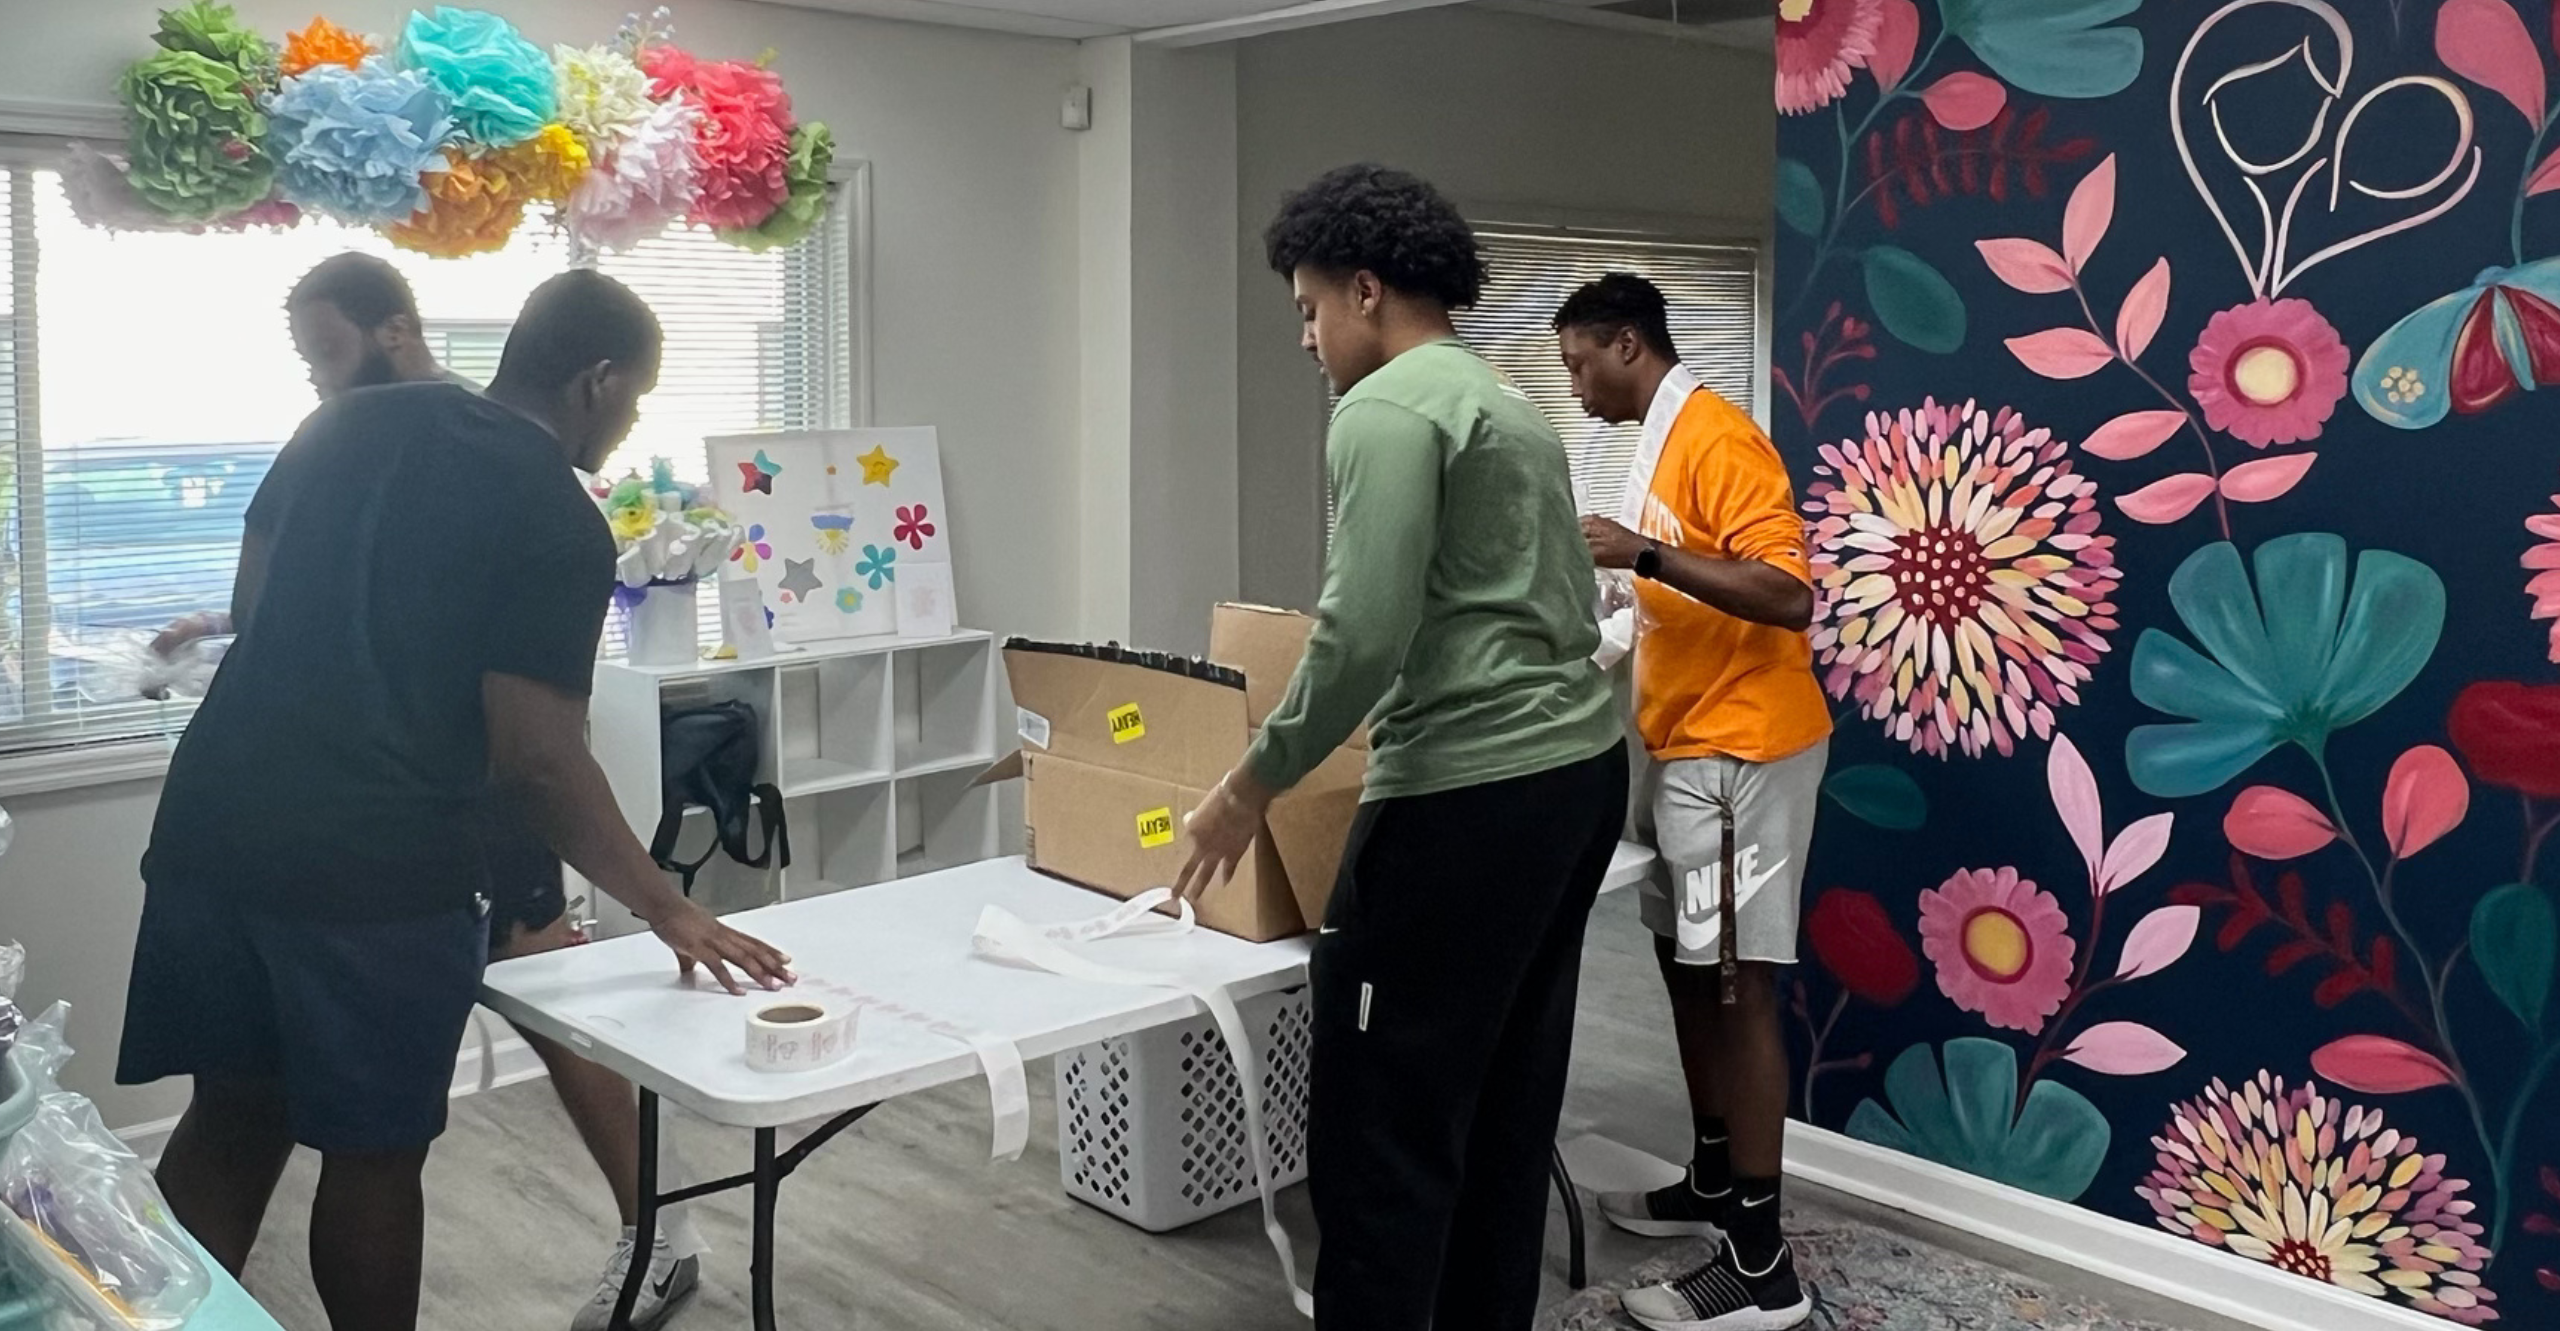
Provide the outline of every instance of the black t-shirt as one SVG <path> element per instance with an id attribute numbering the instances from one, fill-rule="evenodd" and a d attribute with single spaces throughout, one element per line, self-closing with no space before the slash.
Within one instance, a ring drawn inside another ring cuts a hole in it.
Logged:
<path id="1" fill-rule="evenodd" d="M 267 573 L 250 622 L 231 649 L 173 758 L 143 872 L 154 886 L 220 889 L 257 908 L 337 918 L 386 918 L 464 906 L 487 887 L 488 864 L 475 811 L 487 787 L 488 752 L 481 686 L 485 672 L 517 675 L 586 695 L 616 560 L 609 529 L 551 435 L 535 422 L 458 386 L 418 383 L 363 390 L 322 406 L 279 456 L 246 516 L 250 531 L 267 539 Z"/>

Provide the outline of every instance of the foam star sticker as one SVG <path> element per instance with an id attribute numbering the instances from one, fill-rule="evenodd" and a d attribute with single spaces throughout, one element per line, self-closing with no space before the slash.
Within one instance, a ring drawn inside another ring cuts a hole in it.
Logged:
<path id="1" fill-rule="evenodd" d="M 752 461 L 743 461 L 736 464 L 741 470 L 743 491 L 748 493 L 761 492 L 769 495 L 773 493 L 773 480 L 783 469 L 770 459 L 766 452 L 760 449 Z"/>
<path id="2" fill-rule="evenodd" d="M 863 484 L 886 486 L 890 485 L 891 475 L 900 463 L 886 453 L 885 445 L 876 445 L 872 451 L 857 458 L 863 469 Z"/>
<path id="3" fill-rule="evenodd" d="M 797 560 L 785 558 L 786 573 L 776 586 L 783 599 L 805 601 L 810 593 L 818 590 L 825 584 L 814 572 L 814 560 Z"/>

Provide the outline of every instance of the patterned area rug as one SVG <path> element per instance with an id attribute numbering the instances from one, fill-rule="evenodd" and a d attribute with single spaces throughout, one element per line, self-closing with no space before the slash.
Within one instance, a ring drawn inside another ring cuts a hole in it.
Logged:
<path id="1" fill-rule="evenodd" d="M 1815 1312 L 1805 1325 L 1813 1331 L 2175 1331 L 2159 1323 L 2131 1318 L 2085 1298 L 2057 1292 L 2037 1280 L 1936 1247 L 1817 1204 L 1789 1205 L 1787 1227 L 1795 1244 L 1799 1269 L 1814 1294 Z M 1537 1331 L 1621 1331 L 1638 1326 L 1620 1310 L 1619 1290 L 1672 1278 L 1707 1256 L 1703 1240 L 1664 1244 L 1655 1257 L 1614 1276 L 1595 1278 L 1590 1288 L 1545 1312 Z"/>

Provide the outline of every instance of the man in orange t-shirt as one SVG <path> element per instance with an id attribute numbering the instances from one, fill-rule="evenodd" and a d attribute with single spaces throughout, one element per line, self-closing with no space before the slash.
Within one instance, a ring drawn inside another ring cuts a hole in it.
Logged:
<path id="1" fill-rule="evenodd" d="M 1643 278 L 1614 273 L 1575 292 L 1554 319 L 1563 359 L 1585 412 L 1612 423 L 1644 423 L 1645 436 L 1618 518 L 1585 516 L 1585 536 L 1599 567 L 1633 571 L 1632 633 L 1607 636 L 1634 642 L 1637 727 L 1654 762 L 1645 810 L 1670 881 L 1648 885 L 1644 909 L 1670 996 L 1698 1138 L 1687 1178 L 1653 1193 L 1604 1195 L 1602 1212 L 1620 1228 L 1645 1236 L 1723 1236 L 1712 1259 L 1676 1280 L 1627 1292 L 1625 1309 L 1653 1331 L 1772 1331 L 1802 1322 L 1811 1311 L 1778 1224 L 1778 1195 L 1789 1074 L 1774 970 L 1795 961 L 1800 889 L 1832 724 L 1804 633 L 1815 605 L 1804 532 L 1785 467 L 1762 430 L 1678 362 L 1661 293 Z M 1723 842 L 1732 831 L 1732 901 L 1725 901 Z"/>

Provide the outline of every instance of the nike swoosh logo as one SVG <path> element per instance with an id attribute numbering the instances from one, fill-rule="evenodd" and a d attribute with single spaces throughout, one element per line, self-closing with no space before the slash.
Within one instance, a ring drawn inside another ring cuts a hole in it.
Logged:
<path id="1" fill-rule="evenodd" d="M 662 1301 L 667 1299 L 675 1279 L 675 1272 L 672 1270 L 662 1278 L 652 1287 L 654 1296 Z"/>

